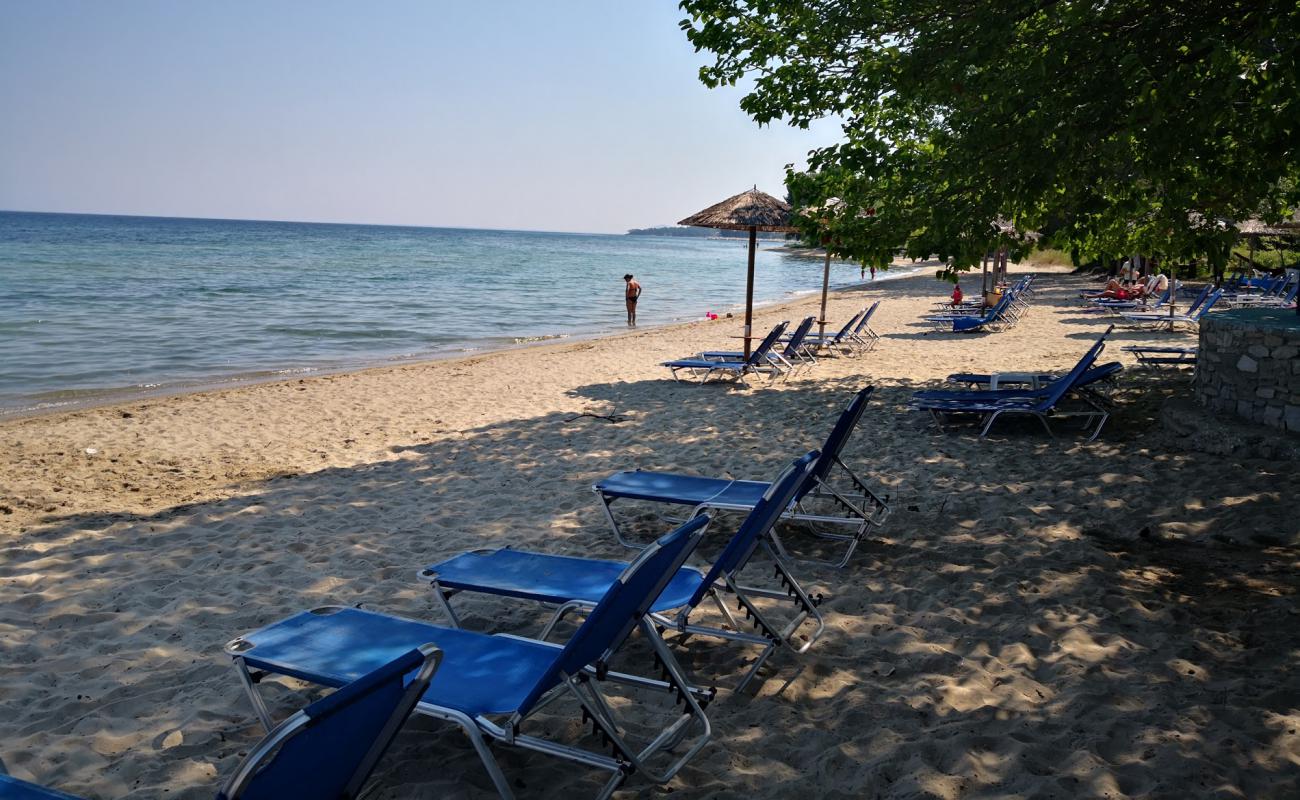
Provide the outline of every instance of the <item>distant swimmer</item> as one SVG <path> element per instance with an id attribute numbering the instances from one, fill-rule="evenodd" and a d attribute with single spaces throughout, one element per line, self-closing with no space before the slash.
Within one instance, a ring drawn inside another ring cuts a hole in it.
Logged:
<path id="1" fill-rule="evenodd" d="M 636 317 L 637 303 L 642 291 L 642 287 L 634 278 L 633 274 L 625 274 L 624 279 L 626 284 L 625 291 L 625 297 L 627 313 L 627 323 L 629 327 L 636 327 Z"/>

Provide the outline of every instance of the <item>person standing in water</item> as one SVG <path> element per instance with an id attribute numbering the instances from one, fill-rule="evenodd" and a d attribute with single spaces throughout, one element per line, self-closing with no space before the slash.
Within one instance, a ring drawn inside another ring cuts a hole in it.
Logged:
<path id="1" fill-rule="evenodd" d="M 624 275 L 625 285 L 625 297 L 627 313 L 627 323 L 629 327 L 636 327 L 636 317 L 637 303 L 642 290 L 641 285 L 635 280 L 633 275 L 629 273 Z"/>

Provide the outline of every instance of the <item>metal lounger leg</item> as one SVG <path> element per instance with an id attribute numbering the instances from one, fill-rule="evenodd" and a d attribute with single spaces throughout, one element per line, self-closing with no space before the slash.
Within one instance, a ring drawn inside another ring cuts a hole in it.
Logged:
<path id="1" fill-rule="evenodd" d="M 438 601 L 440 606 L 446 614 L 451 622 L 453 627 L 459 629 L 463 627 L 462 623 L 450 604 L 449 598 L 458 592 L 454 590 L 444 590 L 435 577 L 429 584 L 434 596 Z"/>
<path id="2" fill-rule="evenodd" d="M 984 425 L 979 435 L 978 439 L 985 439 L 995 420 L 1003 413 L 1001 409 L 996 411 L 989 412 Z"/>
<path id="3" fill-rule="evenodd" d="M 594 487 L 593 489 L 600 497 L 606 517 L 609 522 L 618 542 L 624 546 L 633 549 L 644 549 L 645 545 L 631 541 L 624 536 L 620 526 L 617 522 L 611 507 L 613 501 Z"/>
<path id="4" fill-rule="evenodd" d="M 268 733 L 274 727 L 274 723 L 270 715 L 265 702 L 258 692 L 254 681 L 248 670 L 245 660 L 238 656 L 234 656 L 231 661 L 235 669 L 258 718 Z"/>
<path id="5" fill-rule="evenodd" d="M 539 641 L 548 641 L 550 635 L 558 623 L 571 612 L 582 610 L 590 609 L 592 604 L 579 601 L 569 601 L 560 605 L 553 616 L 544 627 L 538 637 Z"/>
<path id="6" fill-rule="evenodd" d="M 509 783 L 488 746 L 479 726 L 475 721 L 463 713 L 447 709 L 429 707 L 420 703 L 416 708 L 416 713 L 451 722 L 459 726 L 470 741 L 502 800 L 513 800 L 514 796 Z"/>

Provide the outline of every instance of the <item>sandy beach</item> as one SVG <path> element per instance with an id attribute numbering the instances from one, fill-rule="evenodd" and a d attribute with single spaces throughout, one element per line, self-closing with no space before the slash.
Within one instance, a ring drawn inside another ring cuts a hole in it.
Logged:
<path id="1" fill-rule="evenodd" d="M 752 651 L 696 639 L 677 649 L 691 675 L 721 692 L 709 711 L 716 738 L 668 787 L 686 797 L 971 798 L 1282 798 L 1300 795 L 1300 626 L 1294 446 L 1268 446 L 1183 404 L 1189 375 L 1143 373 L 1119 347 L 1140 342 L 1194 342 L 1195 336 L 1119 329 L 1102 360 L 1123 360 L 1114 416 L 1096 442 L 1010 423 L 981 443 L 970 431 L 943 434 L 905 406 L 911 392 L 961 370 L 1068 369 L 1104 329 L 1105 319 L 1080 313 L 1074 295 L 1089 282 L 1057 268 L 1019 266 L 1042 276 L 1035 303 L 1017 328 L 993 335 L 932 334 L 917 318 L 950 289 L 925 275 L 840 291 L 829 302 L 832 324 L 878 299 L 879 347 L 861 358 L 829 358 L 791 381 L 745 388 L 673 383 L 658 362 L 708 348 L 735 348 L 739 321 L 725 319 L 476 356 L 133 402 L 0 423 L 0 756 L 12 774 L 93 798 L 208 798 L 262 733 L 221 648 L 232 637 L 313 605 L 355 605 L 445 624 L 416 570 L 465 549 L 509 544 L 549 552 L 625 559 L 589 486 L 612 471 L 641 467 L 766 480 L 822 439 L 854 390 L 878 386 L 845 459 L 891 499 L 894 515 L 845 569 L 797 567 L 806 587 L 824 594 L 828 633 L 805 657 L 777 656 L 746 693 L 729 691 Z M 416 719 L 381 762 L 367 796 L 379 798 L 492 797 L 492 786 L 464 737 L 455 729 Z M 499 758 L 521 799 L 594 795 L 596 774 L 502 747 Z M 546 615 L 521 602 L 462 599 L 467 628 L 535 635 Z M 816 297 L 760 311 L 755 329 L 816 313 Z M 267 689 L 281 716 L 317 695 L 287 683 Z M 618 797 L 656 797 L 664 791 L 634 777 Z M 738 518 L 721 516 L 711 542 L 733 530 Z M 576 720 L 555 727 L 576 739 Z"/>

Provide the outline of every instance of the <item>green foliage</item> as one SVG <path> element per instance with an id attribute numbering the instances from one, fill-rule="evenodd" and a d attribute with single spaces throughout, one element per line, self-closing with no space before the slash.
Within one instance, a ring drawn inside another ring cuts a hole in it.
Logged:
<path id="1" fill-rule="evenodd" d="M 1236 233 L 1226 221 L 1260 215 L 1275 221 L 1297 202 L 1297 140 L 1300 136 L 1300 3 L 1229 0 L 1018 0 L 990 3 L 961 0 L 684 0 L 682 28 L 695 47 L 714 56 L 699 76 L 709 87 L 754 80 L 740 106 L 759 123 L 782 121 L 802 127 L 824 116 L 842 119 L 844 140 L 810 154 L 810 173 L 787 175 L 795 206 L 843 202 L 809 215 L 802 233 L 812 241 L 825 241 L 839 254 L 882 266 L 899 247 L 951 256 L 959 269 L 974 266 L 990 247 L 1009 245 L 1023 252 L 1026 243 L 990 225 L 996 219 L 1045 234 L 1043 242 L 1089 257 L 1134 252 L 1226 262 Z"/>
<path id="2" fill-rule="evenodd" d="M 1297 243 L 1266 239 L 1255 250 L 1253 258 L 1254 262 L 1262 268 L 1270 270 L 1277 270 L 1286 267 L 1295 267 L 1300 264 L 1300 250 L 1294 249 Z M 1243 242 L 1237 244 L 1233 249 L 1233 253 L 1242 256 L 1244 260 L 1250 258 L 1250 249 L 1247 243 Z M 1244 261 L 1233 259 L 1232 267 L 1244 265 Z"/>
<path id="3" fill-rule="evenodd" d="M 1032 253 L 1032 259 L 1035 264 L 1062 266 L 1074 266 L 1070 254 L 1061 250 L 1052 248 L 1040 248 Z"/>

